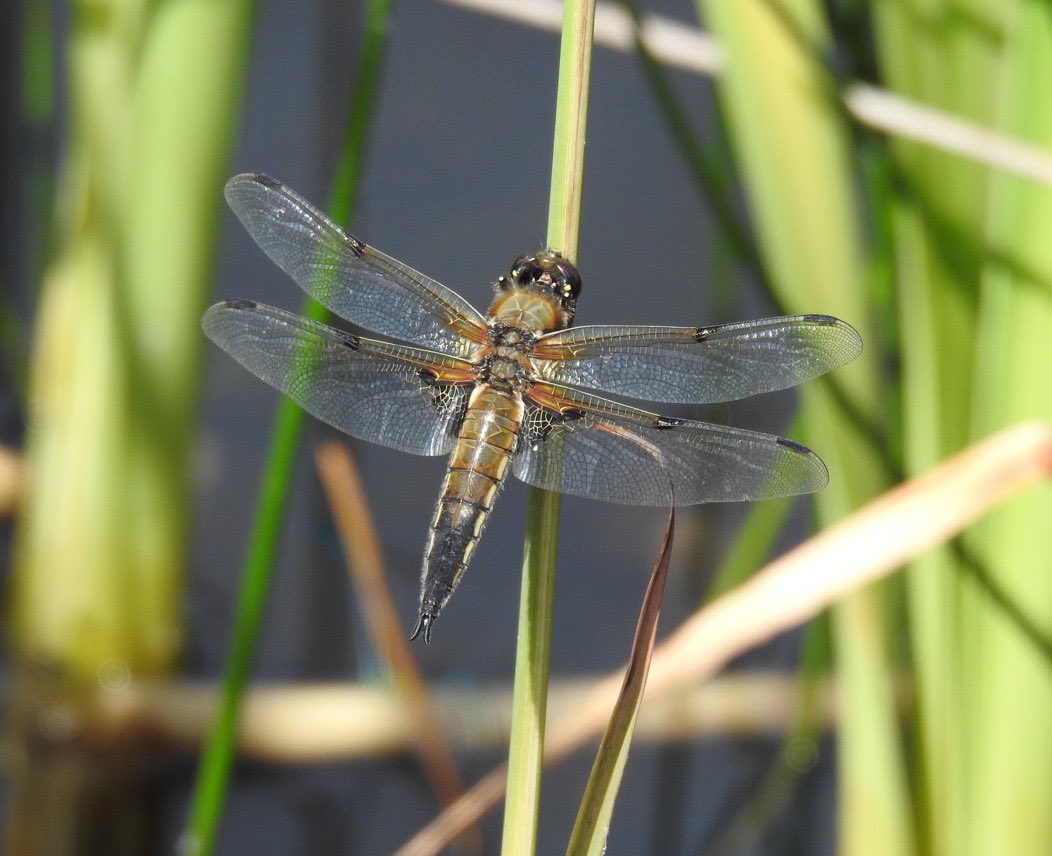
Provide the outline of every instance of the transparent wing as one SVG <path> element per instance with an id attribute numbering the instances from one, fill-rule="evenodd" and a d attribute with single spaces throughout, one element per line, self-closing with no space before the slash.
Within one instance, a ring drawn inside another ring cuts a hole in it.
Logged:
<path id="1" fill-rule="evenodd" d="M 775 436 L 696 421 L 671 419 L 560 386 L 537 383 L 527 394 L 527 411 L 520 448 L 512 464 L 514 474 L 524 482 L 542 488 L 615 503 L 650 506 L 684 505 L 720 501 L 742 501 L 810 493 L 824 487 L 829 477 L 819 456 L 797 443 Z"/>
<path id="2" fill-rule="evenodd" d="M 705 327 L 589 326 L 567 329 L 540 338 L 534 351 L 542 377 L 552 381 L 652 401 L 672 403 L 709 403 L 727 401 L 797 385 L 851 361 L 861 352 L 862 342 L 856 331 L 844 322 L 826 315 L 800 315 Z"/>
<path id="3" fill-rule="evenodd" d="M 311 296 L 342 318 L 379 334 L 452 355 L 467 356 L 474 341 L 485 341 L 485 320 L 468 302 L 448 288 L 350 236 L 303 198 L 267 175 L 243 174 L 231 178 L 224 189 L 227 202 L 260 247 Z"/>
<path id="4" fill-rule="evenodd" d="M 357 438 L 419 455 L 447 454 L 453 448 L 457 427 L 466 407 L 473 372 L 470 364 L 451 356 L 353 336 L 284 311 L 248 301 L 229 301 L 211 306 L 201 321 L 205 334 L 254 374 L 293 399 L 316 417 Z"/>

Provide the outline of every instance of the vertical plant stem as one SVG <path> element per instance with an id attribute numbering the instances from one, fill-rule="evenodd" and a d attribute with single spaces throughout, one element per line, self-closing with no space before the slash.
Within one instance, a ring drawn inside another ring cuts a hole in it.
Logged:
<path id="1" fill-rule="evenodd" d="M 727 67 L 719 82 L 721 99 L 743 171 L 771 284 L 790 312 L 828 312 L 851 320 L 871 342 L 860 243 L 846 129 L 823 66 L 822 55 L 829 40 L 822 3 L 806 0 L 698 0 L 727 52 Z M 908 854 L 912 851 L 911 819 L 905 788 L 905 772 L 898 739 L 879 591 L 856 592 L 835 609 L 833 624 L 839 673 L 845 686 L 843 718 L 838 742 L 840 851 L 846 856 Z M 804 436 L 824 456 L 831 473 L 830 485 L 816 496 L 817 517 L 822 525 L 836 520 L 883 488 L 884 470 L 870 441 L 845 414 L 824 385 L 812 385 L 802 391 Z M 872 353 L 868 352 L 836 374 L 846 396 L 869 423 L 880 424 L 879 369 Z"/>
<path id="2" fill-rule="evenodd" d="M 594 0 L 570 0 L 565 6 L 560 58 L 547 236 L 548 246 L 559 250 L 568 258 L 577 261 L 583 186 L 585 136 L 595 4 Z"/>
<path id="3" fill-rule="evenodd" d="M 898 177 L 892 215 L 902 364 L 903 464 L 908 475 L 921 472 L 968 443 L 975 359 L 1001 343 L 977 335 L 977 299 L 986 251 L 988 169 L 975 163 L 902 140 L 891 148 Z M 976 596 L 952 551 L 942 548 L 916 561 L 906 576 L 912 661 L 915 681 L 920 836 L 922 852 L 966 854 L 974 844 L 975 807 L 967 805 L 967 787 L 973 773 L 968 750 L 974 706 L 990 689 L 976 682 L 978 671 L 966 655 L 977 636 L 974 617 L 966 612 Z M 953 13 L 931 17 L 932 26 L 917 26 L 933 9 L 921 0 L 896 0 L 872 5 L 876 46 L 885 84 L 904 95 L 984 125 L 991 125 L 998 100 L 1006 24 L 1021 4 L 979 0 L 967 4 L 968 26 L 957 26 Z"/>
<path id="4" fill-rule="evenodd" d="M 211 276 L 219 211 L 218 187 L 226 167 L 240 100 L 253 4 L 248 0 L 166 4 L 161 12 L 141 0 L 99 6 L 76 4 L 68 42 L 68 111 L 63 169 L 56 187 L 54 250 L 43 276 L 31 363 L 26 501 L 20 522 L 9 627 L 24 691 L 18 696 L 28 709 L 39 703 L 39 677 L 58 677 L 58 693 L 80 692 L 110 673 L 157 679 L 173 669 L 181 651 L 191 449 L 202 343 L 198 321 Z M 150 835 L 141 788 L 118 789 L 117 776 L 96 775 L 103 759 L 40 742 L 31 711 L 12 726 L 26 768 L 18 770 L 6 825 L 7 853 L 83 853 L 104 839 L 110 853 L 141 852 Z M 47 42 L 37 31 L 30 54 L 41 87 Z M 33 3 L 27 33 L 40 29 L 47 4 Z M 51 108 L 44 97 L 25 106 L 37 121 Z M 77 698 L 72 697 L 69 715 L 78 719 Z"/>
<path id="5" fill-rule="evenodd" d="M 270 582 L 304 417 L 303 409 L 285 397 L 279 404 L 253 526 L 235 620 L 234 639 L 223 682 L 220 713 L 201 760 L 182 851 L 195 856 L 208 856 L 213 850 L 228 788 L 235 747 L 237 721 L 241 698 L 254 659 L 270 589 Z M 367 141 L 367 130 L 376 98 L 384 52 L 390 0 L 372 0 L 367 11 L 367 28 L 343 141 L 340 162 L 330 195 L 329 214 L 340 223 L 350 219 Z M 309 300 L 303 313 L 316 320 L 324 320 L 325 310 L 318 304 Z"/>
<path id="6" fill-rule="evenodd" d="M 237 606 L 233 642 L 222 683 L 220 711 L 203 753 L 196 781 L 186 834 L 180 850 L 188 856 L 205 856 L 213 851 L 219 823 L 225 803 L 235 746 L 237 722 L 242 694 L 253 662 L 269 592 L 272 569 L 303 421 L 303 411 L 284 397 L 280 402 L 259 495 L 250 544 Z"/>
<path id="7" fill-rule="evenodd" d="M 513 696 L 513 709 L 509 751 L 508 791 L 505 806 L 502 854 L 531 854 L 535 852 L 546 710 L 550 643 L 560 500 L 559 494 L 534 488 L 530 492 L 526 529 Z M 548 245 L 575 262 L 578 254 L 587 104 L 595 0 L 568 0 L 565 6 L 560 58 L 547 241 Z"/>
<path id="8" fill-rule="evenodd" d="M 1044 652 L 1003 609 L 985 587 L 964 606 L 958 668 L 968 682 L 968 715 L 971 726 L 963 735 L 969 774 L 964 782 L 968 826 L 965 856 L 1001 853 L 1030 856 L 1052 852 L 1052 820 L 1045 809 L 1052 786 L 1052 738 L 1046 725 L 1052 717 L 1052 672 Z M 993 175 L 986 204 L 985 240 L 993 252 L 983 262 L 977 332 L 980 343 L 973 380 L 972 437 L 979 437 L 1027 418 L 1052 423 L 1048 370 L 1052 362 L 1052 246 L 1052 194 L 1047 187 L 1009 175 Z M 1023 610 L 1047 637 L 1052 623 L 1052 577 L 1048 574 L 1052 542 L 1052 486 L 1042 485 L 1009 502 L 980 523 L 966 537 L 994 587 Z M 1045 107 L 1052 80 L 1052 24 L 1047 3 L 1027 2 L 1000 8 L 1008 25 L 993 126 L 1047 150 L 1052 144 L 1052 115 Z"/>

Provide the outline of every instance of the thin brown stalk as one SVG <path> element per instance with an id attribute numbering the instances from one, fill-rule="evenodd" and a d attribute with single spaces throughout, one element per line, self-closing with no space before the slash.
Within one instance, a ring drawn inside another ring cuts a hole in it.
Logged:
<path id="1" fill-rule="evenodd" d="M 315 461 L 374 647 L 391 675 L 412 735 L 412 741 L 426 775 L 440 803 L 446 807 L 463 795 L 465 788 L 447 739 L 442 729 L 407 641 L 407 632 L 401 623 L 390 591 L 379 541 L 359 472 L 350 452 L 343 444 L 334 441 L 320 444 L 315 451 Z M 469 837 L 461 841 L 474 852 L 482 852 L 481 833 L 475 828 L 464 831 Z"/>
<path id="2" fill-rule="evenodd" d="M 0 447 L 0 518 L 5 518 L 13 514 L 21 501 L 24 478 L 24 466 L 22 456 L 16 451 L 7 447 Z"/>

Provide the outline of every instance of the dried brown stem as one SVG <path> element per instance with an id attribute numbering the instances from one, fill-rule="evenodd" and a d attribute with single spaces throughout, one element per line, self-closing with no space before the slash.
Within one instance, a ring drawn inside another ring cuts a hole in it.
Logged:
<path id="1" fill-rule="evenodd" d="M 407 642 L 407 634 L 400 621 L 387 581 L 382 553 L 359 473 L 350 452 L 338 441 L 319 444 L 315 452 L 316 464 L 374 646 L 392 676 L 418 757 L 440 803 L 447 807 L 466 791 L 445 735 L 438 721 L 425 685 Z M 477 829 L 465 828 L 459 832 L 470 837 L 460 842 L 475 852 L 482 852 L 481 834 Z"/>

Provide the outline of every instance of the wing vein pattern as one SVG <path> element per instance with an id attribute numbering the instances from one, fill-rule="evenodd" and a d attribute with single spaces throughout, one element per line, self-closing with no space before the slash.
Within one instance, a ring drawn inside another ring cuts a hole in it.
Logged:
<path id="1" fill-rule="evenodd" d="M 571 328 L 540 337 L 536 349 L 540 372 L 546 380 L 644 400 L 672 403 L 710 403 L 728 401 L 795 386 L 849 362 L 859 354 L 863 343 L 852 326 L 826 315 L 800 315 L 720 325 L 711 328 L 601 325 Z"/>
<path id="2" fill-rule="evenodd" d="M 616 503 L 646 506 L 686 505 L 707 502 L 753 500 L 814 492 L 825 485 L 829 476 L 820 458 L 804 446 L 777 436 L 698 421 L 672 419 L 555 384 L 536 384 L 536 399 L 528 402 L 523 439 L 511 471 L 522 481 L 541 488 Z M 536 402 L 540 400 L 566 402 L 561 414 Z"/>
<path id="3" fill-rule="evenodd" d="M 466 407 L 474 370 L 472 364 L 455 357 L 406 346 L 357 337 L 279 309 L 247 301 L 230 301 L 210 307 L 202 322 L 206 334 L 256 376 L 280 390 L 318 418 L 356 438 L 419 455 L 439 455 L 451 452 Z"/>
<path id="4" fill-rule="evenodd" d="M 485 339 L 486 321 L 473 306 L 449 288 L 354 238 L 299 195 L 267 175 L 243 174 L 229 180 L 224 191 L 229 205 L 264 252 L 299 284 L 305 292 L 345 320 L 381 335 L 456 356 L 466 356 L 474 341 Z"/>

